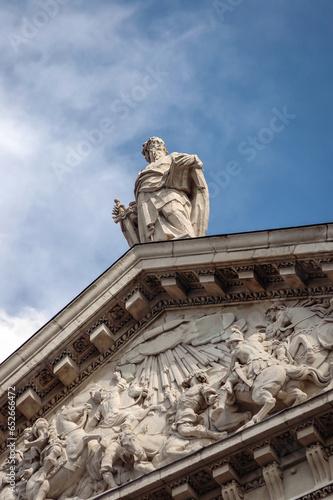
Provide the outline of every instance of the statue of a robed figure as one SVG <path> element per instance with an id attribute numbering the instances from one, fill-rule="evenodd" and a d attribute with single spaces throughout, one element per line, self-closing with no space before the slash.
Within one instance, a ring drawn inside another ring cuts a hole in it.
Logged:
<path id="1" fill-rule="evenodd" d="M 209 202 L 208 189 L 203 173 L 203 165 L 198 156 L 174 152 L 169 155 L 163 140 L 157 137 L 152 137 L 144 143 L 142 152 L 149 164 L 145 169 L 139 172 L 134 191 L 135 201 L 130 203 L 127 208 L 116 198 L 113 213 L 113 218 L 116 223 L 120 222 L 122 231 L 130 247 L 137 243 L 204 236 L 207 230 L 209 214 Z"/>

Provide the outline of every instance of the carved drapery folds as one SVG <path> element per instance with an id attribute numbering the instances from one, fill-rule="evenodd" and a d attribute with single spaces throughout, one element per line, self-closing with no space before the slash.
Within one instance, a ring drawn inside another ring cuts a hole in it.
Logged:
<path id="1" fill-rule="evenodd" d="M 37 418 L 27 427 L 18 447 L 16 484 L 23 500 L 63 498 L 89 498 L 103 491 L 116 488 L 208 446 L 231 436 L 239 430 L 245 430 L 280 411 L 299 404 L 328 390 L 332 382 L 333 312 L 331 301 L 306 299 L 298 302 L 271 302 L 265 307 L 225 307 L 208 311 L 203 308 L 188 316 L 171 313 L 160 321 L 154 322 L 122 349 L 115 351 L 102 383 L 96 378 L 54 413 L 51 419 Z M 219 487 L 223 500 L 242 500 L 247 496 L 242 474 L 254 474 L 259 485 L 263 476 L 271 500 L 284 500 L 284 492 L 281 459 L 287 452 L 282 440 L 276 438 L 274 442 L 268 441 L 255 448 L 246 447 L 228 461 L 212 468 L 207 483 L 213 489 Z M 306 456 L 313 475 L 315 487 L 319 487 L 332 480 L 323 432 L 314 427 L 296 430 L 298 445 L 306 447 Z M 110 329 L 103 322 L 90 331 L 100 356 L 115 345 Z M 200 498 L 202 491 L 190 477 L 185 483 L 168 485 L 172 498 Z M 65 380 L 72 381 L 78 372 L 78 363 L 67 354 L 53 365 Z M 76 347 L 78 353 L 90 352 L 84 335 Z M 8 484 L 3 483 L 0 499 L 4 498 Z M 19 402 L 22 406 L 28 395 L 24 393 Z M 117 318 L 126 312 L 118 309 Z M 39 399 L 38 411 L 43 402 Z"/>
<path id="2" fill-rule="evenodd" d="M 174 153 L 168 155 L 164 142 L 159 137 L 151 137 L 143 146 L 143 154 L 149 164 L 145 169 L 139 172 L 134 191 L 135 201 L 131 202 L 127 208 L 116 198 L 113 213 L 114 221 L 120 224 L 123 233 L 130 247 L 137 243 L 204 236 L 207 230 L 209 215 L 209 202 L 208 189 L 203 173 L 202 163 L 197 155 Z"/>

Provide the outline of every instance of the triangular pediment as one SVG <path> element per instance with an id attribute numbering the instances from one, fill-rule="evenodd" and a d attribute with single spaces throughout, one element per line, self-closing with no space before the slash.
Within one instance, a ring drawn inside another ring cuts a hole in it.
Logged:
<path id="1" fill-rule="evenodd" d="M 55 428 L 55 419 L 74 408 L 85 408 L 80 418 L 89 418 L 80 428 L 91 438 L 89 449 L 101 455 L 77 482 L 82 498 L 109 489 L 114 481 L 120 487 L 156 471 L 203 449 L 215 456 L 214 443 L 230 440 L 241 427 L 247 433 L 256 428 L 264 429 L 268 418 L 278 419 L 280 411 L 293 411 L 290 418 L 302 422 L 302 412 L 288 407 L 303 402 L 301 394 L 291 390 L 286 398 L 276 396 L 276 403 L 253 428 L 246 425 L 264 406 L 251 394 L 253 381 L 265 364 L 270 367 L 273 358 L 279 366 L 285 364 L 312 369 L 304 375 L 290 375 L 303 380 L 301 391 L 307 400 L 324 398 L 329 392 L 333 328 L 332 294 L 333 288 L 333 224 L 315 226 L 143 244 L 133 247 L 1 365 L 2 391 L 0 421 L 3 439 L 2 450 L 6 452 L 11 428 L 8 424 L 8 389 L 13 387 L 16 405 L 15 436 L 19 450 L 27 451 L 22 438 L 25 430 L 43 418 Z M 231 367 L 233 348 L 228 341 L 235 331 L 267 353 L 253 370 L 259 370 L 255 375 L 243 370 L 241 360 Z M 234 441 L 235 458 L 229 474 L 212 476 L 211 487 L 240 477 L 240 454 L 245 451 Z M 239 394 L 243 391 L 246 397 L 234 396 L 234 401 L 220 389 L 231 374 L 233 367 Z M 117 442 L 123 451 L 113 457 L 116 466 L 103 465 L 103 453 Z M 255 471 L 261 459 L 252 454 L 248 461 L 248 475 Z M 282 441 L 276 438 L 274 451 L 267 452 L 271 460 L 281 452 Z M 266 312 L 272 307 L 279 312 L 277 319 Z M 145 450 L 147 456 L 138 458 L 139 445 Z M 280 420 L 276 420 L 276 429 L 282 434 L 283 426 Z M 127 442 L 130 432 L 140 443 Z M 69 410 L 61 410 L 62 405 L 67 405 Z M 137 498 L 132 495 L 118 498 Z M 287 391 L 282 383 L 280 391 Z"/>

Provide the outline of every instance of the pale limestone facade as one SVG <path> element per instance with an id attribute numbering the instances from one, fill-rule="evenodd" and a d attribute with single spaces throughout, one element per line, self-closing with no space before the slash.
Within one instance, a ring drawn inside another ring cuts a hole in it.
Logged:
<path id="1" fill-rule="evenodd" d="M 141 244 L 132 248 L 26 343 L 1 365 L 0 419 L 2 444 L 0 500 L 23 499 L 31 500 L 88 498 L 123 499 L 285 500 L 333 498 L 333 407 L 332 371 L 333 353 L 333 223 L 313 226 Z M 16 460 L 15 494 L 10 491 L 8 462 L 10 457 L 8 419 L 9 387 L 15 387 L 16 413 Z"/>

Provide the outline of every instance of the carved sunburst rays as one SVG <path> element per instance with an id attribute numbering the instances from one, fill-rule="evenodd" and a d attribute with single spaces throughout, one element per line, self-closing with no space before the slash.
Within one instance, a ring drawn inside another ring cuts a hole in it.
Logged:
<path id="1" fill-rule="evenodd" d="M 154 356 L 149 356 L 137 366 L 136 377 L 137 383 L 148 388 L 147 404 L 159 404 L 165 402 L 166 393 L 171 390 L 177 393 L 182 392 L 182 383 L 188 377 L 190 373 L 200 370 L 208 371 L 212 368 L 219 368 L 221 371 L 229 365 L 230 357 L 230 353 L 224 344 L 220 344 L 215 346 L 207 345 L 194 348 L 193 346 L 180 343 L 179 345 L 173 348 Z"/>
<path id="2" fill-rule="evenodd" d="M 192 373 L 202 369 L 209 374 L 213 372 L 219 380 L 230 364 L 230 353 L 224 342 L 230 335 L 232 325 L 237 324 L 240 328 L 243 326 L 242 321 L 235 323 L 235 314 L 218 312 L 212 315 L 204 316 L 190 321 L 178 320 L 173 320 L 147 331 L 136 339 L 129 350 L 123 354 L 119 364 L 119 369 L 125 373 L 129 363 L 136 366 L 133 384 L 138 384 L 148 389 L 148 394 L 145 405 L 160 404 L 174 395 L 183 391 L 182 383 Z"/>

